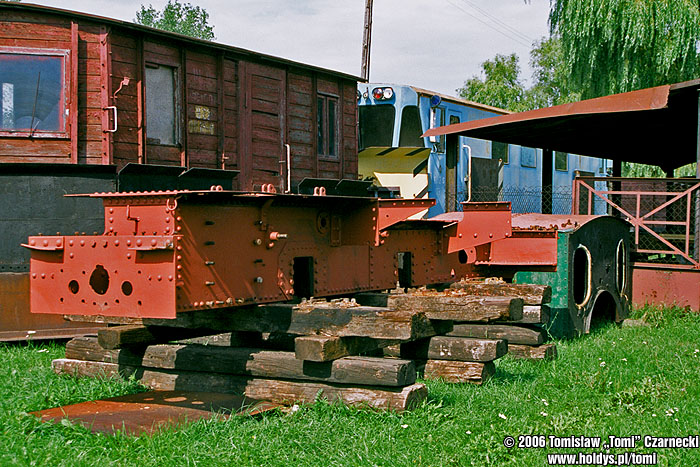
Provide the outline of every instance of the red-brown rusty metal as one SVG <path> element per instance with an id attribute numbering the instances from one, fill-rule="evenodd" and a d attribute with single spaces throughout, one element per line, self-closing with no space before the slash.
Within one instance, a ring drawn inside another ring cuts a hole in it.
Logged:
<path id="1" fill-rule="evenodd" d="M 409 219 L 432 204 L 433 200 L 382 200 L 368 198 L 227 192 L 218 189 L 207 191 L 182 191 L 131 193 L 99 193 L 91 196 L 105 200 L 105 234 L 85 236 L 32 236 L 24 246 L 31 250 L 31 312 L 139 318 L 175 318 L 178 312 L 217 309 L 259 303 L 272 303 L 307 296 L 324 297 L 393 288 L 399 279 L 399 257 L 402 256 L 403 280 L 414 286 L 448 282 L 473 274 L 474 265 L 556 266 L 556 227 L 544 232 L 512 231 L 510 203 L 465 203 L 462 212 L 448 213 L 426 220 Z M 549 224 L 567 224 L 550 217 Z M 533 218 L 525 224 L 538 224 Z"/>
<path id="2" fill-rule="evenodd" d="M 692 310 L 696 311 L 700 310 L 700 272 L 696 269 L 682 269 L 677 266 L 671 267 L 659 264 L 643 264 L 635 263 L 633 269 L 633 287 L 632 302 L 638 306 L 649 304 L 657 306 L 667 306 L 671 304 L 681 307 L 687 307 Z"/>
<path id="3" fill-rule="evenodd" d="M 40 313 L 75 314 L 145 318 L 174 318 L 177 312 L 232 307 L 246 304 L 285 301 L 296 295 L 328 296 L 395 287 L 397 279 L 397 253 L 410 253 L 415 264 L 412 281 L 417 284 L 445 282 L 464 276 L 469 266 L 443 247 L 460 234 L 459 229 L 443 229 L 444 222 L 423 223 L 418 230 L 392 229 L 397 224 L 430 205 L 430 200 L 382 200 L 363 198 L 225 192 L 216 190 L 195 192 L 99 193 L 91 196 L 103 198 L 105 206 L 105 234 L 95 236 L 31 236 L 25 245 L 31 252 L 32 311 Z M 488 229 L 477 243 L 485 243 L 505 236 L 509 231 L 509 210 L 501 206 L 499 215 L 489 220 L 489 210 L 464 214 L 464 223 L 476 218 L 478 227 L 496 225 L 498 229 Z"/>
<path id="4" fill-rule="evenodd" d="M 94 432 L 113 434 L 119 431 L 129 435 L 150 434 L 161 429 L 210 418 L 216 415 L 226 418 L 232 415 L 257 415 L 281 407 L 280 405 L 229 394 L 176 391 L 152 391 L 135 394 L 85 402 L 38 411 L 30 413 L 47 422 L 59 422 L 65 419 L 82 425 Z"/>
<path id="5" fill-rule="evenodd" d="M 574 230 L 587 223 L 600 217 L 595 215 L 546 214 L 534 213 L 528 213 L 526 214 L 514 214 L 512 222 L 514 229 L 532 230 Z"/>
<path id="6" fill-rule="evenodd" d="M 691 245 L 694 241 L 695 232 L 690 229 L 695 223 L 696 213 L 691 211 L 694 201 L 700 191 L 700 179 L 683 179 L 682 181 L 689 188 L 678 191 L 671 191 L 665 188 L 670 183 L 679 184 L 678 180 L 660 179 L 646 179 L 642 180 L 616 177 L 581 177 L 574 180 L 573 203 L 574 212 L 591 211 L 591 199 L 597 199 L 605 203 L 631 223 L 634 229 L 635 252 L 642 254 L 661 254 L 678 255 L 696 268 L 700 270 L 700 261 L 695 252 L 691 250 Z M 670 242 L 667 231 L 671 227 L 682 227 L 682 248 Z M 653 237 L 657 243 L 666 248 L 644 248 L 640 243 L 640 233 L 644 233 Z M 621 187 L 617 189 L 595 190 L 595 182 L 603 182 Z M 622 185 L 631 183 L 648 186 L 655 189 L 621 189 Z M 676 216 L 669 220 L 667 214 L 674 206 L 679 206 L 678 212 L 682 212 L 682 216 Z M 587 209 L 583 209 L 580 205 L 581 197 L 588 200 Z M 664 268 L 684 267 L 683 264 L 664 264 Z M 622 203 L 623 195 L 625 200 L 634 199 L 634 203 Z M 664 211 L 662 219 L 654 217 Z"/>
<path id="7" fill-rule="evenodd" d="M 449 212 L 435 216 L 433 220 L 450 221 L 454 223 L 448 239 L 447 253 L 452 253 L 460 251 L 466 251 L 469 258 L 475 259 L 475 247 L 486 244 L 509 237 L 511 233 L 511 211 L 509 202 L 482 202 L 480 203 L 462 203 L 463 212 Z"/>
<path id="8" fill-rule="evenodd" d="M 668 167 L 674 168 L 696 161 L 697 131 L 697 93 L 700 86 L 700 79 L 681 83 L 651 88 L 518 113 L 454 124 L 428 130 L 423 137 L 453 134 L 572 153 L 576 154 L 657 165 L 661 162 Z M 639 135 L 664 135 L 658 138 L 640 138 Z M 659 159 L 661 154 L 674 156 Z"/>
<path id="9" fill-rule="evenodd" d="M 553 267 L 557 265 L 557 234 L 556 230 L 537 229 L 533 230 L 514 230 L 509 238 L 494 242 L 477 249 L 477 265 L 500 266 L 521 266 L 525 269 L 534 266 L 546 266 Z"/>

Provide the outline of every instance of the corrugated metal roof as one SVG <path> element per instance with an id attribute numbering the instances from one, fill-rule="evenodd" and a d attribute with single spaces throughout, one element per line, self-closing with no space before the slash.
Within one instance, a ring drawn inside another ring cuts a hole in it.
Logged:
<path id="1" fill-rule="evenodd" d="M 154 36 L 158 36 L 173 40 L 195 44 L 205 47 L 233 53 L 237 55 L 249 56 L 255 59 L 269 61 L 330 74 L 360 82 L 364 82 L 363 78 L 345 73 L 315 66 L 232 46 L 209 41 L 146 26 L 131 22 L 91 14 L 34 4 L 14 2 L 0 2 L 0 8 L 8 10 L 29 11 L 90 20 L 141 32 Z"/>
<path id="2" fill-rule="evenodd" d="M 562 105 L 445 126 L 429 130 L 423 136 L 454 134 L 577 154 L 634 162 L 659 165 L 663 168 L 671 169 L 696 161 L 698 126 L 698 91 L 700 87 L 700 80 L 650 88 Z"/>

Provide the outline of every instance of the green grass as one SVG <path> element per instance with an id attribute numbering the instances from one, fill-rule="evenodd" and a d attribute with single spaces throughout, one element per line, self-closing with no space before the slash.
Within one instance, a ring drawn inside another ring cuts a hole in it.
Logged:
<path id="1" fill-rule="evenodd" d="M 429 382 L 429 401 L 414 411 L 401 414 L 349 408 L 321 401 L 288 414 L 276 411 L 259 417 L 234 417 L 226 421 L 208 420 L 142 437 L 96 435 L 79 426 L 41 423 L 25 412 L 142 390 L 134 381 L 82 379 L 55 376 L 50 369 L 51 359 L 63 357 L 64 347 L 56 344 L 0 345 L 0 465 L 140 465 L 344 465 L 546 465 L 546 452 L 579 452 L 575 450 L 504 448 L 503 437 L 526 434 L 594 436 L 598 437 L 639 435 L 676 436 L 700 434 L 700 316 L 677 310 L 639 309 L 650 326 L 631 328 L 608 325 L 583 338 L 558 343 L 559 360 L 551 362 L 516 361 L 507 357 L 497 361 L 497 375 L 482 387 Z M 658 465 L 700 465 L 700 449 L 658 449 Z M 639 445 L 635 452 L 650 452 Z M 621 453 L 626 449 L 612 449 L 610 453 Z"/>

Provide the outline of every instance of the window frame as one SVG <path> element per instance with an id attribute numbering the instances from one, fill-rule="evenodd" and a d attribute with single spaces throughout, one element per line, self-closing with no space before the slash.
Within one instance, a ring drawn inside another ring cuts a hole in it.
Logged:
<path id="1" fill-rule="evenodd" d="M 524 146 L 520 146 L 520 163 L 521 167 L 526 168 L 537 168 L 537 149 L 535 148 L 528 147 Z M 529 165 L 525 163 L 525 159 L 523 156 L 523 150 L 532 151 L 532 156 L 533 164 Z"/>
<path id="2" fill-rule="evenodd" d="M 322 160 L 330 160 L 335 161 L 340 158 L 340 109 L 340 96 L 330 93 L 316 92 L 316 132 L 315 136 L 316 140 L 316 150 L 318 158 Z M 330 154 L 329 135 L 330 135 L 328 118 L 329 112 L 329 102 L 335 102 L 335 121 L 333 126 L 335 154 Z M 323 111 L 320 116 L 321 118 L 322 134 L 323 138 L 322 145 L 324 147 L 319 147 L 319 119 L 318 110 L 319 100 L 323 101 L 322 107 Z"/>
<path id="3" fill-rule="evenodd" d="M 418 105 L 412 104 L 407 104 L 402 107 L 400 116 L 399 127 L 399 140 L 398 147 L 425 147 L 425 141 L 421 136 L 423 132 L 423 124 Z M 413 111 L 411 110 L 415 108 L 415 113 L 414 117 L 416 117 L 420 132 L 415 136 L 410 136 L 404 132 L 408 131 L 408 127 L 404 126 L 404 122 L 413 117 L 407 115 L 407 110 Z M 410 139 L 415 139 L 416 143 L 420 142 L 419 145 L 405 145 L 401 143 Z M 396 117 L 396 113 L 395 111 L 394 120 Z"/>
<path id="4" fill-rule="evenodd" d="M 439 105 L 432 108 L 430 118 L 431 118 L 430 129 L 445 126 L 447 109 L 444 105 Z M 443 134 L 436 137 L 432 137 L 436 139 L 430 141 L 433 145 L 433 152 L 440 154 L 446 154 L 446 135 Z"/>
<path id="5" fill-rule="evenodd" d="M 564 172 L 568 172 L 569 170 L 569 153 L 560 151 L 554 151 L 554 155 L 553 153 L 554 159 L 554 167 L 555 171 Z M 557 157 L 559 154 L 563 154 L 565 163 L 564 168 L 561 168 L 557 166 Z"/>
<path id="6" fill-rule="evenodd" d="M 0 46 L 0 54 L 28 55 L 58 57 L 61 57 L 61 75 L 62 79 L 61 94 L 59 101 L 62 106 L 59 112 L 59 117 L 62 124 L 62 130 L 57 131 L 37 130 L 9 130 L 0 128 L 0 137 L 35 138 L 66 139 L 70 139 L 71 129 L 70 130 L 72 115 L 66 113 L 70 111 L 70 82 L 71 78 L 70 73 L 70 49 Z"/>
<path id="7" fill-rule="evenodd" d="M 491 158 L 497 160 L 501 159 L 504 165 L 509 165 L 510 161 L 510 144 L 508 143 L 504 143 L 493 141 L 491 141 Z M 493 149 L 494 145 L 495 144 L 500 144 L 504 145 L 505 149 L 505 159 L 503 158 L 499 158 L 495 157 Z"/>
<path id="8" fill-rule="evenodd" d="M 182 99 L 181 95 L 182 81 L 180 65 L 176 65 L 169 63 L 162 63 L 150 60 L 144 60 L 144 73 L 143 80 L 144 98 L 143 96 L 144 109 L 143 113 L 145 125 L 145 131 L 144 140 L 147 145 L 158 146 L 172 148 L 183 148 L 183 126 L 182 117 L 183 119 Z M 148 118 L 149 106 L 147 105 L 148 87 L 146 84 L 146 75 L 149 69 L 158 69 L 163 67 L 172 69 L 174 81 L 173 92 L 174 118 L 174 127 L 175 143 L 171 144 L 158 142 L 154 142 L 152 138 L 149 142 L 148 127 L 149 129 Z"/>

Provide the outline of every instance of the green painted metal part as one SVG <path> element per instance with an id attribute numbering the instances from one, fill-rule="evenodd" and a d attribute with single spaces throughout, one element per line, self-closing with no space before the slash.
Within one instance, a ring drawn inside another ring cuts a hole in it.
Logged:
<path id="1" fill-rule="evenodd" d="M 550 320 L 546 326 L 553 337 L 569 337 L 590 331 L 591 323 L 595 324 L 598 320 L 612 320 L 619 322 L 628 315 L 632 286 L 630 261 L 631 241 L 629 224 L 623 220 L 608 216 L 601 216 L 569 229 L 558 230 L 557 253 L 557 268 L 554 272 L 531 271 L 518 271 L 513 278 L 513 282 L 550 285 L 552 289 Z M 574 298 L 575 290 L 584 291 L 578 305 Z M 575 253 L 579 247 L 588 253 L 582 254 L 575 261 Z M 590 265 L 579 261 L 586 256 L 590 258 Z M 624 245 L 623 254 L 618 255 L 620 244 Z M 620 282 L 620 277 L 626 278 Z"/>

